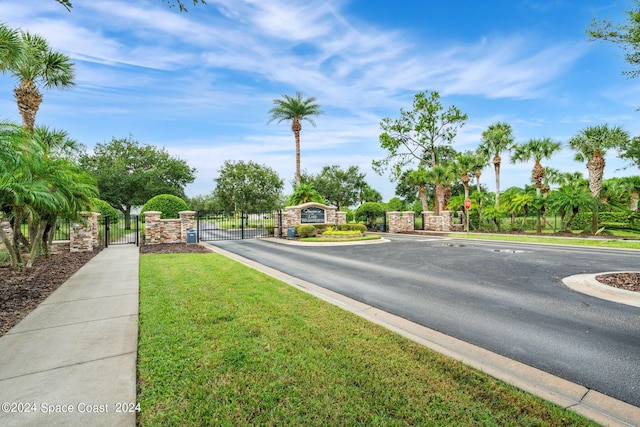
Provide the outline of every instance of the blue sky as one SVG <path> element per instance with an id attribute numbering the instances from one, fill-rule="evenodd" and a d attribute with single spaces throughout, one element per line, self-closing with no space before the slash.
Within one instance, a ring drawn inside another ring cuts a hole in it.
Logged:
<path id="1" fill-rule="evenodd" d="M 470 116 L 452 146 L 460 151 L 477 148 L 482 131 L 497 120 L 511 123 L 517 143 L 533 138 L 551 137 L 565 144 L 584 127 L 606 123 L 622 126 L 633 135 L 640 135 L 640 81 L 620 75 L 627 66 L 616 46 L 588 41 L 585 31 L 594 16 L 622 23 L 631 0 L 511 0 L 442 2 L 417 0 L 393 2 L 386 0 L 210 0 L 182 14 L 157 0 L 75 0 L 71 13 L 53 0 L 0 0 L 0 20 L 9 26 L 45 36 L 53 48 L 70 56 L 76 65 L 76 87 L 68 91 L 47 90 L 36 122 L 66 131 L 86 147 L 131 135 L 140 142 L 164 147 L 197 169 L 197 180 L 185 189 L 189 196 L 210 193 L 214 187 L 213 180 L 225 160 L 250 160 L 273 167 L 285 182 L 285 191 L 290 193 L 295 171 L 294 140 L 289 123 L 266 124 L 273 99 L 302 89 L 305 96 L 315 96 L 326 114 L 316 118 L 317 128 L 303 121 L 301 159 L 303 170 L 315 174 L 325 165 L 358 166 L 366 175 L 366 180 L 388 200 L 394 196 L 395 184 L 371 171 L 371 161 L 387 155 L 379 146 L 380 119 L 399 116 L 400 108 L 410 109 L 414 94 L 421 91 L 439 91 L 444 105 L 455 105 Z M 532 164 L 511 164 L 504 154 L 500 188 L 529 184 Z M 0 118 L 20 121 L 12 90 L 16 82 L 8 76 L 0 76 Z M 566 148 L 546 164 L 567 172 L 580 171 L 586 176 L 586 165 L 573 161 L 573 153 Z M 604 178 L 638 174 L 638 168 L 628 168 L 610 151 Z M 494 190 L 493 167 L 486 168 L 480 181 Z"/>

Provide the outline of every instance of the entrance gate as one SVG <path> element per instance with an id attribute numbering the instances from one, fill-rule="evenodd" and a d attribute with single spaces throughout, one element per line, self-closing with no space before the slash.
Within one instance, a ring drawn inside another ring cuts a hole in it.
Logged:
<path id="1" fill-rule="evenodd" d="M 139 247 L 139 219 L 137 215 L 131 215 L 129 220 L 127 221 L 124 215 L 122 214 L 115 217 L 106 216 L 101 221 L 103 225 L 101 228 L 103 239 L 106 248 L 111 245 L 134 244 Z"/>
<path id="2" fill-rule="evenodd" d="M 273 235 L 277 232 L 282 229 L 282 216 L 280 211 L 265 212 L 248 212 L 244 211 L 232 212 L 225 212 L 221 211 L 217 212 L 208 211 L 208 212 L 199 211 L 196 216 L 198 241 L 235 240 L 256 238 L 257 237 Z"/>

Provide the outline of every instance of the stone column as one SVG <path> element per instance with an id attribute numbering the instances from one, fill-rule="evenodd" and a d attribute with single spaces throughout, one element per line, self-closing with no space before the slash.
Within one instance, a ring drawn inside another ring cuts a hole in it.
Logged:
<path id="1" fill-rule="evenodd" d="M 414 211 L 408 211 L 404 212 L 387 212 L 388 226 L 388 230 L 390 233 L 413 232 L 414 230 Z"/>
<path id="2" fill-rule="evenodd" d="M 93 220 L 98 217 L 95 214 L 87 212 L 80 212 L 81 220 L 71 222 L 70 227 L 70 252 L 92 252 L 94 248 L 94 229 L 97 228 L 97 221 Z"/>
<path id="3" fill-rule="evenodd" d="M 158 244 L 162 242 L 161 227 L 161 223 L 160 219 L 161 213 L 160 211 L 148 211 L 144 213 L 145 217 L 145 244 Z"/>
<path id="4" fill-rule="evenodd" d="M 180 238 L 182 243 L 187 243 L 187 231 L 195 229 L 196 225 L 195 219 L 196 211 L 181 211 L 179 213 L 181 225 L 181 233 Z"/>

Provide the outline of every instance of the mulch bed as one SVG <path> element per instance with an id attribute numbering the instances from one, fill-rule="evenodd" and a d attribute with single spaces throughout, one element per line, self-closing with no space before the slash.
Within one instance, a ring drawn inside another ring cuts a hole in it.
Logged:
<path id="1" fill-rule="evenodd" d="M 8 265 L 0 265 L 0 336 L 4 335 L 21 320 L 86 263 L 99 252 L 90 253 L 65 253 L 53 255 L 49 258 L 38 258 L 32 270 L 22 273 L 11 270 Z M 607 285 L 626 290 L 640 292 L 640 273 L 617 273 L 596 276 L 597 280 Z M 156 245 L 140 245 L 140 254 L 195 253 L 211 253 L 208 249 L 200 245 L 172 244 L 160 244 Z"/>
<path id="2" fill-rule="evenodd" d="M 598 275 L 595 277 L 598 282 L 614 287 L 625 290 L 637 292 L 640 292 L 640 273 L 611 273 L 613 274 Z"/>
<path id="3" fill-rule="evenodd" d="M 100 251 L 89 253 L 62 253 L 52 255 L 48 258 L 41 257 L 36 260 L 32 269 L 26 272 L 22 273 L 10 269 L 8 265 L 0 265 L 0 337 L 7 332 L 50 295 L 55 290 Z"/>

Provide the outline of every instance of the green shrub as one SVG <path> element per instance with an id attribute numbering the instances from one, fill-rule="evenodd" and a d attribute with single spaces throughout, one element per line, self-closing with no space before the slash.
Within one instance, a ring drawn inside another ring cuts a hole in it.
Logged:
<path id="1" fill-rule="evenodd" d="M 119 219 L 120 215 L 120 211 L 111 206 L 108 202 L 100 199 L 94 198 L 92 202 L 93 202 L 93 211 L 99 213 L 100 213 L 99 221 L 102 223 L 104 222 L 104 218 L 108 216 L 111 224 L 115 224 Z"/>
<path id="2" fill-rule="evenodd" d="M 352 223 L 354 224 L 349 224 L 352 230 L 358 231 L 362 233 L 366 232 L 367 230 L 367 228 L 365 224 L 357 223 Z"/>
<path id="3" fill-rule="evenodd" d="M 345 231 L 352 230 L 351 225 L 347 223 L 348 224 L 339 224 L 338 226 L 338 230 L 341 231 Z"/>
<path id="4" fill-rule="evenodd" d="M 316 235 L 317 231 L 315 225 L 306 224 L 304 225 L 300 225 L 296 227 L 296 232 L 298 236 L 302 238 L 309 237 L 313 237 Z"/>
<path id="5" fill-rule="evenodd" d="M 320 234 L 321 234 L 330 229 L 333 229 L 333 225 L 331 224 L 327 224 L 324 223 L 320 224 L 316 224 L 312 225 L 315 227 L 317 233 Z"/>
<path id="6" fill-rule="evenodd" d="M 611 223 L 615 223 L 622 227 L 631 227 L 629 228 L 640 226 L 634 221 L 629 219 L 629 215 L 624 212 L 598 212 L 598 219 L 599 227 L 605 226 Z M 586 230 L 591 233 L 592 217 L 592 213 L 588 211 L 586 212 L 580 212 L 574 217 L 569 226 L 569 229 L 576 230 Z"/>
<path id="7" fill-rule="evenodd" d="M 176 196 L 168 194 L 162 194 L 154 197 L 147 201 L 143 207 L 141 213 L 141 215 L 148 211 L 161 211 L 161 219 L 179 218 L 179 212 L 188 210 L 188 205 L 184 200 Z"/>

